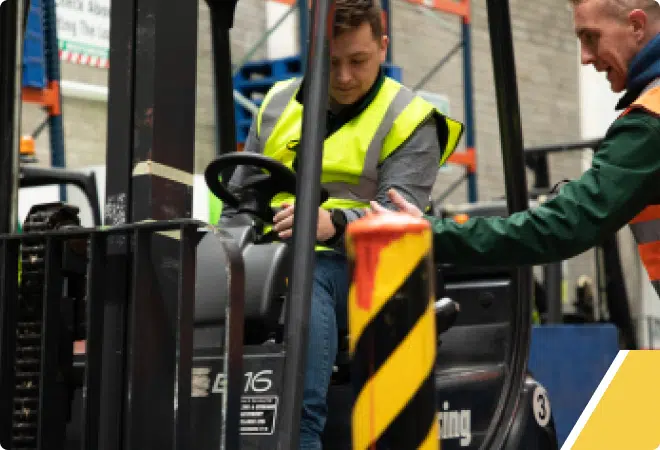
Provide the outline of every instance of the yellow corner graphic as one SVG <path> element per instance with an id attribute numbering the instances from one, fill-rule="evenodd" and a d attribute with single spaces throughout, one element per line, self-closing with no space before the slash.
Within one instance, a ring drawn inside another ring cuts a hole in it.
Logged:
<path id="1" fill-rule="evenodd" d="M 660 404 L 660 350 L 640 350 L 638 351 L 620 351 L 569 435 L 561 450 L 656 450 L 660 449 L 660 416 L 657 409 Z"/>

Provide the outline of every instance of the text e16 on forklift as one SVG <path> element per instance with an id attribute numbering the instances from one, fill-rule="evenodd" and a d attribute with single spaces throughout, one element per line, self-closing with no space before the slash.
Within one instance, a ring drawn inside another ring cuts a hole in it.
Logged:
<path id="1" fill-rule="evenodd" d="M 324 113 L 327 100 L 328 43 L 333 0 L 313 1 L 301 146 L 307 150 L 297 173 L 266 157 L 235 153 L 229 36 L 236 4 L 235 0 L 209 0 L 212 20 L 217 113 L 221 154 L 204 173 L 210 190 L 220 199 L 239 208 L 239 219 L 220 228 L 191 219 L 196 67 L 197 2 L 164 2 L 160 0 L 129 0 L 113 3 L 108 106 L 107 178 L 104 227 L 82 228 L 75 209 L 61 203 L 37 205 L 29 212 L 21 234 L 14 234 L 15 208 L 2 208 L 0 227 L 0 445 L 8 450 L 31 449 L 139 450 L 188 449 L 297 449 L 317 210 L 327 195 L 320 184 Z M 350 330 L 343 330 L 346 346 L 337 357 L 324 448 L 328 450 L 365 449 L 557 449 L 550 401 L 543 387 L 526 372 L 531 323 L 531 269 L 460 269 L 433 265 L 429 231 L 422 222 L 398 219 L 365 219 L 352 227 L 349 249 L 353 271 L 352 306 L 368 298 L 393 318 L 389 326 L 372 331 L 373 345 L 358 345 L 365 324 L 351 307 Z M 511 213 L 528 207 L 508 1 L 487 0 L 508 206 Z M 19 179 L 17 142 L 20 106 L 16 99 L 24 1 L 9 0 L 0 11 L 0 172 L 5 199 L 14 199 Z M 424 331 L 407 359 L 416 362 L 407 381 L 377 400 L 389 413 L 370 409 L 362 387 L 376 378 L 364 360 L 388 355 L 381 367 L 396 363 L 390 358 L 403 337 L 392 331 L 421 326 Z M 369 264 L 364 255 L 380 245 L 385 232 L 418 255 L 406 273 L 392 272 L 401 282 L 394 295 L 379 299 L 363 285 Z M 272 242 L 261 236 L 259 224 L 270 221 L 269 201 L 279 190 L 297 194 L 293 243 Z M 264 176 L 235 196 L 220 180 L 242 163 L 264 169 Z M 74 341 L 86 344 L 74 355 Z"/>

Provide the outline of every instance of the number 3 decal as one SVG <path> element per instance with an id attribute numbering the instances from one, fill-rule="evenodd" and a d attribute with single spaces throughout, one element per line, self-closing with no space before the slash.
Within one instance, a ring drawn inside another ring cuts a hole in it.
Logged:
<path id="1" fill-rule="evenodd" d="M 543 427 L 547 426 L 550 420 L 551 414 L 550 400 L 549 399 L 547 393 L 543 387 L 537 386 L 534 391 L 532 400 L 533 410 L 535 418 L 539 426 Z"/>

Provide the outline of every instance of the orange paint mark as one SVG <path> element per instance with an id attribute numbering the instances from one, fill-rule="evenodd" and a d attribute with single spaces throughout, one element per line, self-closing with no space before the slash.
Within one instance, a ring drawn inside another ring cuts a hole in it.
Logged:
<path id="1" fill-rule="evenodd" d="M 425 231 L 428 227 L 428 223 L 423 219 L 413 217 L 403 213 L 367 216 L 348 225 L 347 232 L 354 244 L 355 254 L 354 278 L 361 281 L 356 283 L 357 291 L 357 306 L 365 310 L 370 310 L 372 303 L 375 278 L 377 273 L 380 254 L 386 247 L 406 234 Z"/>
<path id="2" fill-rule="evenodd" d="M 374 283 L 377 271 L 380 252 L 391 242 L 398 236 L 389 233 L 385 236 L 384 233 L 372 239 L 361 241 L 356 241 L 356 258 L 357 262 L 355 266 L 354 277 L 361 282 L 356 283 L 357 289 L 357 306 L 365 310 L 369 310 L 372 304 Z"/>

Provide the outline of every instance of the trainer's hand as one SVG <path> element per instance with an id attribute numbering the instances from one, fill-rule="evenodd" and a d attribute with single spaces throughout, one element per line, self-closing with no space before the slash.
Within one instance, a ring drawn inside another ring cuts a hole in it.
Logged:
<path id="1" fill-rule="evenodd" d="M 276 233 L 277 231 L 279 239 L 287 239 L 292 237 L 294 218 L 294 205 L 288 204 L 283 204 L 281 210 L 274 216 L 273 221 L 274 224 L 273 228 Z M 335 236 L 336 230 L 331 220 L 329 212 L 322 208 L 319 208 L 317 228 L 317 240 L 323 242 Z"/>
<path id="2" fill-rule="evenodd" d="M 388 192 L 388 196 L 390 200 L 396 207 L 399 212 L 406 213 L 414 217 L 422 217 L 423 215 L 422 211 L 413 204 L 409 202 L 394 189 L 390 189 Z M 374 201 L 370 201 L 371 213 L 376 214 L 388 214 L 393 212 Z"/>

